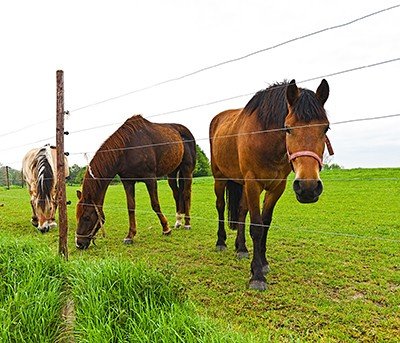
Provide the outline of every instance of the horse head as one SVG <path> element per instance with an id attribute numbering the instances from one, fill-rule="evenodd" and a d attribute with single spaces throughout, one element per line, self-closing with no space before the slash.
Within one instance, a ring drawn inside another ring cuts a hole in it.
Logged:
<path id="1" fill-rule="evenodd" d="M 33 197 L 32 200 L 33 207 L 35 208 L 36 216 L 32 218 L 31 222 L 39 231 L 43 233 L 48 232 L 52 228 L 56 227 L 57 225 L 55 221 L 55 213 L 56 209 L 55 194 L 48 197 Z"/>
<path id="2" fill-rule="evenodd" d="M 102 206 L 97 205 L 88 197 L 84 197 L 81 191 L 77 190 L 77 194 L 79 201 L 76 208 L 76 213 L 77 225 L 75 242 L 78 249 L 87 249 L 89 246 L 91 241 L 94 240 L 96 234 L 100 228 L 104 225 L 105 221 L 105 216 L 103 211 Z"/>
<path id="3" fill-rule="evenodd" d="M 322 161 L 325 145 L 327 141 L 326 133 L 329 128 L 329 122 L 324 107 L 324 105 L 329 95 L 329 85 L 324 78 L 315 93 L 306 89 L 298 88 L 294 79 L 289 83 L 286 90 L 286 97 L 288 109 L 288 113 L 285 119 L 286 139 L 287 156 L 295 174 L 295 179 L 293 185 L 297 200 L 302 203 L 312 203 L 318 201 L 319 197 L 323 190 L 323 186 L 319 176 L 321 170 L 323 165 Z"/>

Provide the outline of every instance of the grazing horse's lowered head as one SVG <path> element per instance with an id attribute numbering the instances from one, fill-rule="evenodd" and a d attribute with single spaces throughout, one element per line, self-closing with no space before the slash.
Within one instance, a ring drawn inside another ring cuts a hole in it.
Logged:
<path id="1" fill-rule="evenodd" d="M 87 249 L 89 246 L 91 241 L 94 240 L 95 236 L 99 230 L 104 225 L 105 221 L 105 215 L 103 211 L 102 206 L 98 206 L 88 198 L 84 197 L 81 191 L 77 190 L 77 196 L 79 200 L 76 209 L 77 224 L 77 228 L 75 240 L 76 247 L 79 249 Z"/>
<path id="2" fill-rule="evenodd" d="M 57 226 L 55 219 L 55 213 L 57 208 L 56 195 L 56 148 L 49 145 L 43 147 L 31 150 L 24 156 L 22 168 L 24 178 L 27 183 L 29 191 L 32 210 L 32 215 L 31 222 L 33 226 L 37 227 L 39 231 L 43 233 L 48 232 L 50 228 Z M 65 171 L 67 177 L 69 174 L 68 163 L 65 157 Z"/>
<path id="3" fill-rule="evenodd" d="M 330 147 L 326 134 L 329 127 L 329 122 L 324 107 L 323 107 L 329 95 L 329 85 L 324 78 L 315 93 L 306 89 L 299 89 L 293 79 L 286 88 L 286 97 L 288 109 L 288 113 L 285 119 L 286 140 L 287 154 L 290 163 L 295 174 L 295 178 L 293 187 L 297 200 L 302 203 L 313 203 L 318 201 L 323 189 L 322 181 L 320 180 L 319 173 L 323 165 L 322 160 L 325 144 Z"/>

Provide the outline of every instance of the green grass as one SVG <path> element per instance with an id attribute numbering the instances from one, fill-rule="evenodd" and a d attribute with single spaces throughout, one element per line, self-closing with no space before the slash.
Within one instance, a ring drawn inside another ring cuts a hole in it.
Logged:
<path id="1" fill-rule="evenodd" d="M 133 266 L 131 262 L 112 258 L 104 260 L 90 261 L 79 259 L 66 263 L 41 243 L 22 238 L 16 239 L 5 233 L 0 233 L 0 319 L 1 325 L 0 342 L 94 342 L 233 342 L 251 342 L 243 337 L 219 328 L 209 320 L 204 319 L 197 315 L 193 306 L 187 299 L 180 284 L 168 271 L 160 272 L 141 264 Z"/>
<path id="2" fill-rule="evenodd" d="M 168 272 L 162 274 L 158 271 L 150 270 L 144 265 L 140 264 L 133 267 L 131 262 L 109 259 L 95 262 L 89 262 L 81 260 L 72 262 L 72 271 L 70 279 L 71 293 L 75 302 L 76 328 L 76 337 L 79 342 L 171 342 L 246 342 L 237 335 L 217 330 L 215 326 L 195 314 L 193 307 L 184 297 L 180 286 Z"/>
<path id="3" fill-rule="evenodd" d="M 29 242 L 27 238 L 16 240 L 1 233 L 0 238 L 0 320 L 1 325 L 0 332 L 0 342 L 54 342 L 60 333 L 62 300 L 60 296 L 62 289 L 64 275 L 60 259 L 49 252 L 48 247 L 40 247 L 36 242 Z"/>
<path id="4" fill-rule="evenodd" d="M 137 187 L 137 210 L 138 233 L 132 246 L 126 246 L 121 242 L 127 233 L 128 223 L 124 191 L 122 185 L 110 186 L 105 201 L 106 226 L 106 238 L 100 238 L 86 251 L 77 251 L 74 246 L 76 187 L 68 187 L 67 192 L 72 204 L 69 208 L 69 247 L 71 264 L 81 264 L 84 271 L 86 263 L 106 264 L 109 258 L 127 261 L 161 271 L 164 276 L 167 269 L 185 290 L 188 299 L 194 303 L 196 314 L 213 321 L 218 326 L 245 336 L 248 332 L 255 336 L 254 341 L 366 341 L 395 342 L 400 335 L 400 179 L 400 169 L 325 170 L 321 175 L 324 185 L 324 192 L 317 204 L 301 205 L 295 200 L 290 181 L 286 190 L 276 207 L 267 245 L 267 253 L 272 271 L 267 277 L 268 288 L 266 292 L 255 292 L 247 289 L 251 261 L 235 259 L 234 244 L 235 232 L 228 231 L 228 249 L 222 253 L 215 251 L 217 220 L 212 178 L 196 178 L 193 185 L 192 230 L 175 229 L 170 237 L 164 237 L 156 215 L 152 212 L 144 184 Z M 33 240 L 42 241 L 56 253 L 58 245 L 57 231 L 41 236 L 30 224 L 30 207 L 26 188 L 0 191 L 0 228 L 18 237 L 29 237 Z M 165 181 L 159 181 L 160 206 L 173 225 L 175 211 L 171 193 Z M 248 249 L 252 250 L 251 240 L 247 234 Z"/>

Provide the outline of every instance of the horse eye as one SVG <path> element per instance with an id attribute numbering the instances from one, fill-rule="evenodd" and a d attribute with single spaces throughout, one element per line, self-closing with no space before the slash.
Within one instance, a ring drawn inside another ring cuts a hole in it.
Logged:
<path id="1" fill-rule="evenodd" d="M 291 130 L 293 130 L 291 128 L 285 125 L 285 127 L 284 127 L 287 134 L 291 134 Z"/>

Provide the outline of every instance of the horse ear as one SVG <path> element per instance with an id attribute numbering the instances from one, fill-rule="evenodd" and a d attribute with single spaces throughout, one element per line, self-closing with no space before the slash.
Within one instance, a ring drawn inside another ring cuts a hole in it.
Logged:
<path id="1" fill-rule="evenodd" d="M 324 79 L 323 79 L 316 92 L 316 95 L 322 105 L 324 105 L 329 96 L 329 86 L 328 82 Z"/>
<path id="2" fill-rule="evenodd" d="M 80 200 L 82 196 L 82 192 L 79 190 L 77 190 L 76 193 L 79 200 Z"/>
<path id="3" fill-rule="evenodd" d="M 287 101 L 290 106 L 294 106 L 293 105 L 299 96 L 299 90 L 296 84 L 296 82 L 293 78 L 293 80 L 291 80 L 287 87 L 286 92 L 286 99 Z"/>

